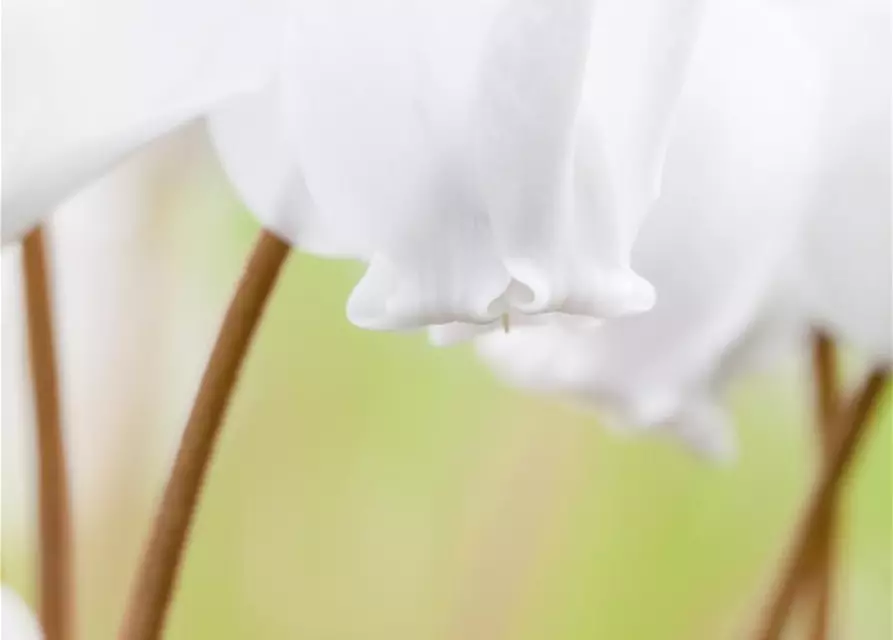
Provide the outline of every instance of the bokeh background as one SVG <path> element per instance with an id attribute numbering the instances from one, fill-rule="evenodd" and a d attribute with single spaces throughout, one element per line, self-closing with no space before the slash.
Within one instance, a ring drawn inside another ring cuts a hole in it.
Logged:
<path id="1" fill-rule="evenodd" d="M 421 334 L 375 334 L 355 328 L 344 317 L 345 300 L 362 267 L 296 254 L 290 259 L 257 337 L 229 414 L 194 527 L 166 637 L 174 640 L 303 638 L 317 640 L 723 639 L 745 636 L 773 579 L 815 472 L 818 444 L 812 430 L 808 364 L 792 357 L 773 370 L 740 382 L 729 399 L 739 423 L 740 456 L 732 466 L 715 467 L 660 439 L 623 439 L 601 428 L 596 417 L 563 404 L 501 387 L 467 347 L 436 349 Z M 52 220 L 65 423 L 75 504 L 79 638 L 113 639 L 152 514 L 223 311 L 257 231 L 257 224 L 239 204 L 208 150 L 202 127 L 196 125 L 153 147 L 65 205 Z M 837 637 L 870 640 L 892 638 L 891 424 L 887 399 L 847 485 L 837 573 Z M 3 249 L 2 353 L 2 580 L 35 602 L 35 464 L 16 248 Z"/>

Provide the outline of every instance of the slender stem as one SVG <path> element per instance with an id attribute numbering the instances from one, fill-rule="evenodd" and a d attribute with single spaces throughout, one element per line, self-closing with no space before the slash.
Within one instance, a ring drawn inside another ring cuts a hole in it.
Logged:
<path id="1" fill-rule="evenodd" d="M 289 252 L 289 246 L 268 231 L 262 231 L 223 322 L 207 366 L 181 441 L 179 450 L 154 523 L 152 534 L 140 565 L 119 637 L 123 640 L 155 640 L 161 635 L 186 540 L 207 469 L 227 406 L 252 337 L 281 268 Z"/>
<path id="2" fill-rule="evenodd" d="M 815 424 L 821 458 L 820 465 L 827 464 L 832 453 L 834 426 L 838 419 L 837 414 L 840 402 L 837 373 L 837 353 L 832 340 L 829 335 L 821 331 L 814 331 L 812 341 L 813 383 L 815 399 Z M 805 560 L 800 566 L 800 572 L 797 578 L 799 597 L 819 595 L 828 565 L 828 554 L 830 543 L 828 538 L 830 522 L 833 518 L 833 508 L 827 517 L 822 519 L 812 534 Z"/>
<path id="3" fill-rule="evenodd" d="M 813 640 L 828 640 L 830 631 L 832 589 L 833 591 L 834 543 L 838 508 L 836 497 L 832 497 L 827 509 L 817 523 L 813 534 L 814 550 L 813 563 L 803 587 L 814 593 L 816 598 L 810 635 Z M 826 465 L 832 462 L 835 434 L 834 429 L 840 407 L 840 391 L 838 385 L 836 349 L 831 338 L 826 333 L 818 332 L 814 335 L 813 348 L 815 383 L 817 394 L 817 423 L 822 453 L 822 464 Z"/>
<path id="4" fill-rule="evenodd" d="M 865 432 L 873 409 L 889 377 L 889 371 L 877 370 L 872 372 L 845 412 L 841 416 L 839 427 L 839 438 L 814 490 L 787 560 L 784 573 L 765 616 L 764 624 L 756 637 L 762 640 L 778 640 L 782 631 L 795 598 L 804 563 L 808 561 L 813 533 L 821 519 L 828 513 L 862 436 Z"/>
<path id="5" fill-rule="evenodd" d="M 60 415 L 59 390 L 53 329 L 53 318 L 46 247 L 42 228 L 38 227 L 26 236 L 23 242 L 22 253 L 28 328 L 28 340 L 36 410 L 38 461 L 40 551 L 39 555 L 40 577 L 40 616 L 46 640 L 67 640 L 72 634 L 72 562 L 70 508 L 65 455 Z"/>
<path id="6" fill-rule="evenodd" d="M 815 640 L 828 640 L 830 632 L 831 610 L 831 602 L 833 585 L 835 548 L 833 543 L 836 529 L 837 498 L 833 496 L 830 500 L 828 507 L 816 523 L 813 539 L 815 546 L 815 562 L 812 569 L 812 579 L 807 583 L 815 596 L 815 607 L 811 624 L 810 639 Z"/>
<path id="7" fill-rule="evenodd" d="M 818 422 L 821 429 L 821 441 L 825 459 L 829 460 L 833 454 L 835 433 L 834 429 L 841 401 L 838 380 L 838 369 L 836 349 L 832 339 L 826 333 L 816 332 L 813 344 L 813 350 L 815 381 L 817 392 L 817 404 Z"/>

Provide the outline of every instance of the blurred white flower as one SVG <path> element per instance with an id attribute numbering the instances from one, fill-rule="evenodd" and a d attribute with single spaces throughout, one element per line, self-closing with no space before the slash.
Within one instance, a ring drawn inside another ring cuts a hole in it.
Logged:
<path id="1" fill-rule="evenodd" d="M 479 339 L 479 352 L 506 380 L 523 387 L 565 394 L 615 413 L 619 424 L 669 430 L 706 454 L 727 457 L 733 450 L 733 438 L 716 397 L 737 372 L 752 365 L 759 352 L 787 342 L 798 327 L 796 313 L 785 305 L 787 260 L 804 212 L 807 188 L 813 176 L 823 82 L 808 48 L 798 39 L 796 30 L 778 11 L 745 1 L 716 3 L 708 9 L 669 143 L 660 198 L 644 225 L 633 253 L 633 264 L 657 288 L 658 300 L 652 312 L 588 327 L 567 324 L 559 319 L 539 327 L 518 327 L 505 335 L 495 332 Z M 453 327 L 434 335 L 438 341 L 449 341 Z"/>
<path id="2" fill-rule="evenodd" d="M 267 227 L 306 251 L 365 259 L 370 265 L 348 302 L 348 316 L 357 325 L 377 329 L 401 329 L 459 321 L 487 324 L 512 311 L 527 315 L 560 312 L 602 317 L 642 311 L 653 305 L 653 289 L 630 269 L 629 253 L 642 216 L 657 193 L 666 135 L 700 19 L 702 0 L 499 0 L 426 3 L 339 0 L 303 5 L 293 14 L 277 81 L 253 97 L 241 99 L 211 118 L 211 131 L 225 167 L 248 205 Z"/>
<path id="3" fill-rule="evenodd" d="M 279 0 L 6 0 L 3 5 L 2 42 L 2 154 L 3 158 L 2 241 L 14 241 L 51 213 L 56 206 L 130 152 L 198 116 L 230 96 L 259 87 L 267 80 L 279 44 Z"/>
<path id="4" fill-rule="evenodd" d="M 831 89 L 823 123 L 827 134 L 820 155 L 822 163 L 814 185 L 806 234 L 801 287 L 813 320 L 846 342 L 862 348 L 871 357 L 889 362 L 893 353 L 893 298 L 893 258 L 891 254 L 891 90 L 891 6 L 887 0 L 825 0 L 796 7 L 797 15 L 830 74 Z"/>
<path id="5" fill-rule="evenodd" d="M 25 602 L 12 590 L 5 586 L 0 586 L 0 636 L 5 640 L 42 640 L 43 634 L 36 618 Z"/>

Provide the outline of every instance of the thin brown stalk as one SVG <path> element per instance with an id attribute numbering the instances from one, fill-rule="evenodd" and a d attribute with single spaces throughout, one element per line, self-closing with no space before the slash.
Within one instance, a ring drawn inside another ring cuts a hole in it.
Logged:
<path id="1" fill-rule="evenodd" d="M 36 414 L 38 461 L 40 616 L 46 640 L 68 640 L 72 634 L 72 553 L 70 511 L 65 452 L 61 427 L 59 394 L 53 326 L 53 314 L 50 290 L 49 269 L 43 231 L 40 226 L 25 236 L 22 249 L 29 350 Z"/>
<path id="2" fill-rule="evenodd" d="M 252 337 L 282 266 L 289 253 L 289 246 L 271 233 L 262 231 L 225 317 L 207 366 L 181 441 L 179 450 L 157 514 L 150 539 L 137 574 L 119 637 L 123 640 L 156 640 L 161 635 L 184 548 L 205 475 L 227 406 Z"/>
<path id="3" fill-rule="evenodd" d="M 811 640 L 828 640 L 832 613 L 831 600 L 833 595 L 835 550 L 834 545 L 838 509 L 836 496 L 832 496 L 827 509 L 817 523 L 813 536 L 814 551 L 812 567 L 806 580 L 802 585 L 802 590 L 814 594 L 815 602 L 810 633 Z M 835 346 L 831 337 L 822 332 L 816 332 L 813 342 L 813 356 L 815 377 L 817 422 L 823 466 L 832 462 L 835 436 L 834 430 L 840 405 L 837 359 Z"/>
<path id="4" fill-rule="evenodd" d="M 819 480 L 813 492 L 790 553 L 787 558 L 782 576 L 764 618 L 764 622 L 757 636 L 760 640 L 778 640 L 783 630 L 796 595 L 804 563 L 808 561 L 813 533 L 821 519 L 826 517 L 844 478 L 868 424 L 874 407 L 889 378 L 889 371 L 877 370 L 872 372 L 841 417 L 837 430 L 840 435 L 836 440 L 832 455 L 823 469 Z"/>
<path id="5" fill-rule="evenodd" d="M 832 339 L 825 332 L 817 331 L 813 333 L 812 348 L 813 372 L 813 385 L 815 392 L 815 422 L 821 465 L 827 464 L 832 453 L 834 427 L 840 402 L 837 371 L 837 354 Z M 810 597 L 820 594 L 829 560 L 828 555 L 830 540 L 827 538 L 834 510 L 830 508 L 828 516 L 822 520 L 812 534 L 808 550 L 797 580 L 799 597 Z"/>
<path id="6" fill-rule="evenodd" d="M 835 548 L 834 543 L 836 528 L 838 508 L 836 496 L 830 498 L 828 507 L 817 521 L 813 537 L 815 548 L 815 556 L 814 563 L 810 572 L 813 576 L 804 583 L 803 591 L 810 594 L 815 598 L 809 637 L 813 640 L 828 640 L 832 613 L 831 601 L 834 582 L 834 566 Z"/>
<path id="7" fill-rule="evenodd" d="M 826 460 L 830 459 L 833 452 L 834 438 L 834 429 L 840 405 L 840 390 L 838 382 L 838 369 L 836 349 L 832 339 L 826 333 L 816 332 L 813 342 L 813 353 L 818 421 L 821 431 L 822 452 Z"/>

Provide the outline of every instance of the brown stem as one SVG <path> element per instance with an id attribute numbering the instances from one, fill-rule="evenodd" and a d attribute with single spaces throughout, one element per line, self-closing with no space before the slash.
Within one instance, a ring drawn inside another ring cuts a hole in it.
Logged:
<path id="1" fill-rule="evenodd" d="M 817 406 L 818 420 L 821 430 L 822 449 L 826 460 L 830 459 L 833 452 L 834 438 L 834 427 L 838 418 L 837 414 L 840 406 L 840 392 L 838 382 L 838 369 L 836 349 L 832 339 L 826 333 L 818 332 L 814 335 L 813 349 L 815 384 L 817 391 Z"/>
<path id="2" fill-rule="evenodd" d="M 38 227 L 22 241 L 22 263 L 25 280 L 25 302 L 28 318 L 28 338 L 37 422 L 38 478 L 40 533 L 40 616 L 46 640 L 66 640 L 71 637 L 72 604 L 71 599 L 71 525 L 65 457 L 59 406 L 59 385 L 56 366 L 56 350 L 53 333 L 53 310 L 50 298 L 49 268 L 42 227 Z"/>
<path id="3" fill-rule="evenodd" d="M 872 372 L 843 415 L 838 427 L 840 436 L 812 494 L 805 515 L 797 532 L 794 544 L 786 562 L 785 570 L 764 619 L 764 623 L 757 637 L 761 640 L 778 640 L 783 629 L 789 612 L 793 604 L 804 563 L 808 561 L 813 533 L 821 519 L 827 516 L 860 440 L 866 429 L 873 409 L 889 377 L 889 371 L 877 370 Z"/>
<path id="4" fill-rule="evenodd" d="M 119 637 L 123 640 L 154 640 L 160 637 L 184 547 L 203 481 L 226 408 L 251 339 L 282 266 L 289 253 L 289 246 L 271 233 L 262 231 L 223 322 L 207 366 L 181 441 L 179 450 L 154 523 L 152 534 L 140 565 Z"/>
<path id="5" fill-rule="evenodd" d="M 38 227 L 25 237 L 22 248 L 29 349 L 36 413 L 38 458 L 39 516 L 40 616 L 46 640 L 67 640 L 72 635 L 72 562 L 70 510 L 64 446 L 61 428 L 59 390 L 53 329 L 53 312 L 50 296 L 49 269 L 42 227 Z"/>
<path id="6" fill-rule="evenodd" d="M 815 608 L 811 622 L 810 639 L 815 640 L 828 640 L 830 632 L 831 612 L 831 602 L 833 585 L 835 548 L 833 542 L 836 529 L 837 499 L 832 497 L 828 508 L 818 520 L 813 536 L 816 556 L 810 589 L 815 595 Z"/>
<path id="7" fill-rule="evenodd" d="M 814 593 L 816 598 L 810 637 L 814 640 L 828 640 L 830 631 L 832 591 L 833 587 L 834 547 L 837 508 L 836 499 L 833 495 L 827 509 L 817 523 L 813 535 L 814 552 L 811 570 L 802 585 L 803 590 Z M 817 422 L 822 453 L 822 465 L 830 464 L 832 460 L 835 435 L 834 429 L 840 407 L 840 393 L 838 385 L 836 349 L 830 336 L 822 332 L 816 332 L 814 339 L 813 355 L 817 398 Z"/>
<path id="8" fill-rule="evenodd" d="M 812 346 L 814 387 L 815 391 L 815 422 L 822 465 L 827 464 L 832 451 L 833 439 L 833 427 L 836 422 L 840 403 L 837 373 L 837 354 L 832 339 L 825 332 L 817 331 L 813 334 Z M 820 593 L 828 566 L 828 555 L 830 545 L 829 530 L 834 511 L 830 508 L 828 516 L 823 518 L 812 534 L 806 556 L 796 580 L 800 597 L 810 596 Z"/>

